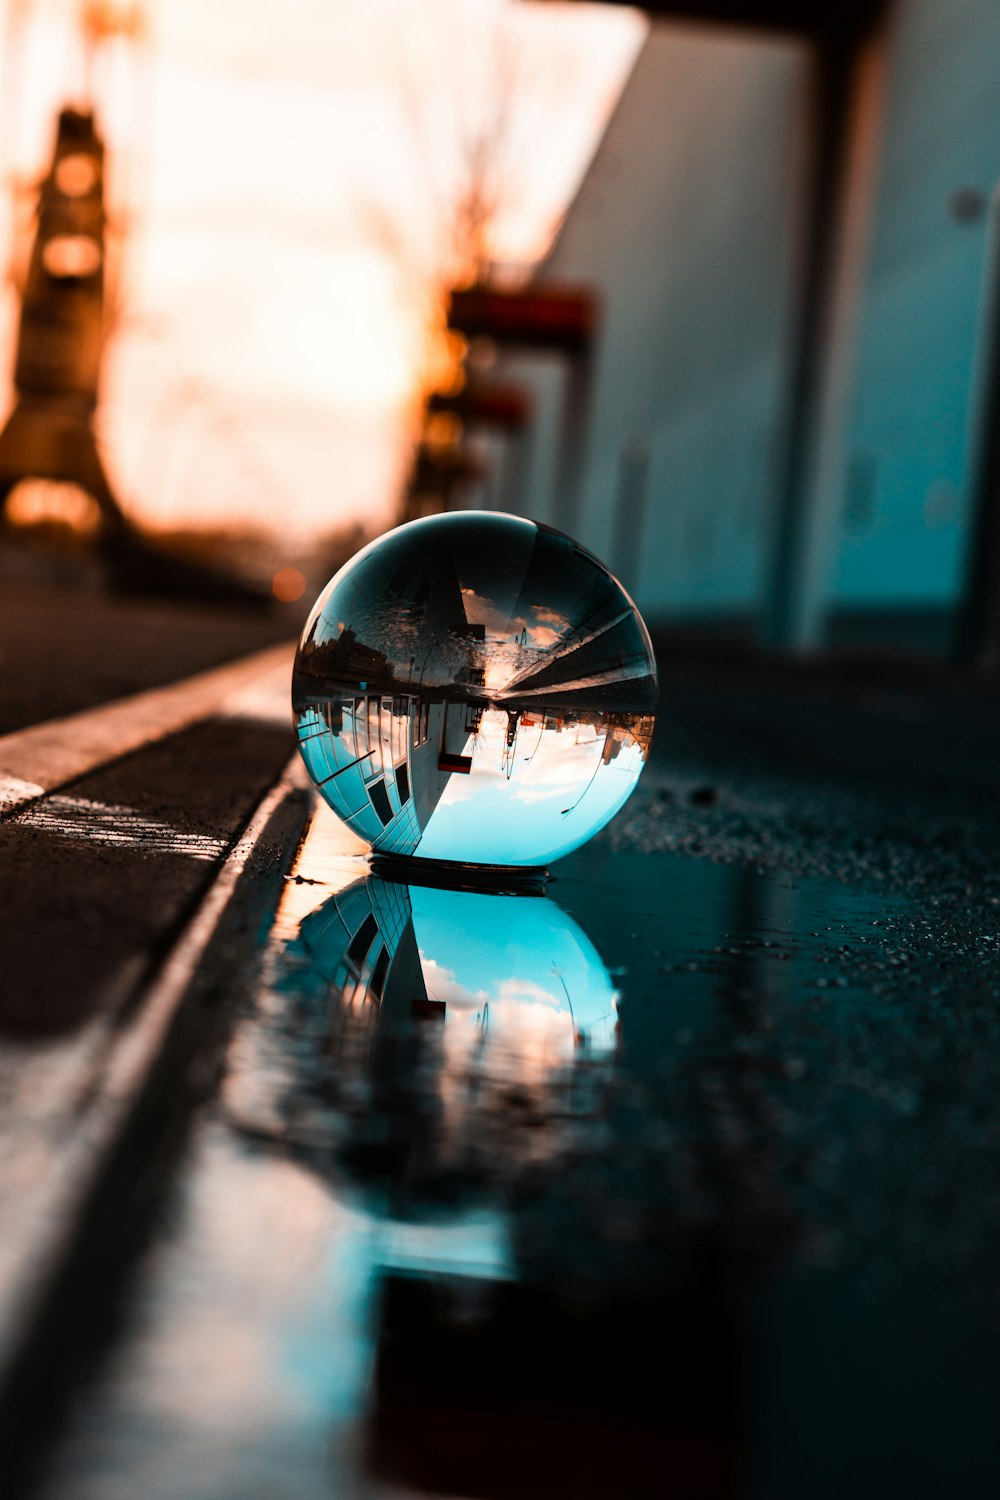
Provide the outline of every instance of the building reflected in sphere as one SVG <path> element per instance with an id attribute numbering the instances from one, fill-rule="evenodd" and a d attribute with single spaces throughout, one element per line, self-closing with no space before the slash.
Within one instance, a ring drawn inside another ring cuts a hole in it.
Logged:
<path id="1" fill-rule="evenodd" d="M 530 521 L 493 513 L 463 512 L 432 517 L 400 527 L 363 549 L 327 586 L 310 616 L 297 654 L 293 682 L 293 707 L 300 748 L 314 782 L 335 812 L 379 853 L 475 864 L 538 867 L 569 852 L 594 835 L 623 805 L 639 777 L 651 743 L 656 694 L 655 665 L 647 631 L 633 604 L 609 571 L 568 537 Z"/>

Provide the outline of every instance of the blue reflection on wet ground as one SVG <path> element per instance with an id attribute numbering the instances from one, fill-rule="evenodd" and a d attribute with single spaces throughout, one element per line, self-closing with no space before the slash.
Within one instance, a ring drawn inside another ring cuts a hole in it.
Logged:
<path id="1" fill-rule="evenodd" d="M 952 918 L 904 895 L 595 843 L 560 865 L 548 899 L 456 895 L 365 880 L 361 857 L 346 853 L 321 813 L 274 925 L 261 988 L 236 1031 L 220 1105 L 201 1127 L 175 1225 L 149 1258 L 132 1333 L 107 1381 L 91 1395 L 51 1489 L 60 1500 L 188 1494 L 193 1470 L 205 1497 L 460 1494 L 662 1494 L 667 1473 L 679 1494 L 777 1497 L 943 1493 L 958 1444 L 964 1496 L 991 1494 L 996 1458 L 996 1286 L 992 1024 L 980 1001 L 959 1004 L 963 957 L 953 944 L 947 973 L 923 963 Z"/>

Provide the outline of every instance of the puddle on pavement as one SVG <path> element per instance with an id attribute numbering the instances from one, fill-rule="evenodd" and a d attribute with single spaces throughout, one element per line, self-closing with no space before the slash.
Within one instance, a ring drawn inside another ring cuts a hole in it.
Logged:
<path id="1" fill-rule="evenodd" d="M 599 841 L 562 863 L 546 897 L 459 894 L 378 881 L 326 811 L 317 813 L 271 930 L 260 990 L 236 1028 L 218 1109 L 200 1131 L 175 1230 L 152 1253 L 130 1337 L 108 1381 L 90 1397 L 55 1477 L 52 1500 L 179 1497 L 196 1465 L 204 1500 L 234 1497 L 660 1495 L 668 1469 L 684 1495 L 838 1496 L 865 1465 L 875 1492 L 933 1493 L 942 1422 L 963 1436 L 968 1495 L 985 1494 L 997 1439 L 980 1393 L 990 1324 L 981 1321 L 984 1255 L 999 1229 L 980 1206 L 999 1149 L 987 1120 L 965 1135 L 973 1160 L 955 1160 L 955 1111 L 979 1109 L 1000 1081 L 1000 1063 L 980 1068 L 972 1095 L 954 1083 L 995 1023 L 959 1017 L 946 1037 L 929 1023 L 955 979 L 929 965 L 941 939 L 927 913 L 901 898 L 685 858 L 609 852 Z"/>

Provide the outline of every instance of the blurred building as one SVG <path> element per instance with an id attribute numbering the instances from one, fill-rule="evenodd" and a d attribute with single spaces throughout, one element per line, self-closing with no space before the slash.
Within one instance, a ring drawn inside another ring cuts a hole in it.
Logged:
<path id="1" fill-rule="evenodd" d="M 1000 119 L 990 105 L 1000 85 L 1000 9 L 989 0 L 906 0 L 844 4 L 832 20 L 803 0 L 692 0 L 649 7 L 658 13 L 604 138 L 535 285 L 592 287 L 600 303 L 595 335 L 581 365 L 560 351 L 514 350 L 503 358 L 503 377 L 531 394 L 530 437 L 492 437 L 492 477 L 476 499 L 566 527 L 616 568 L 651 622 L 725 630 L 783 648 L 861 643 L 991 659 L 1000 640 L 1000 523 L 996 497 L 998 211 L 993 188 L 1000 176 Z"/>

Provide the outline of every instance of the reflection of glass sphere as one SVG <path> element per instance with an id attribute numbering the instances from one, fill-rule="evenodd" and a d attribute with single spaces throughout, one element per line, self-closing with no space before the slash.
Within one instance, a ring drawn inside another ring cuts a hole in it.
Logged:
<path id="1" fill-rule="evenodd" d="M 568 537 L 530 521 L 494 513 L 462 512 L 437 516 L 403 526 L 367 546 L 332 579 L 312 611 L 297 654 L 293 680 L 293 705 L 300 748 L 311 775 L 330 806 L 379 853 L 491 865 L 540 865 L 569 852 L 595 834 L 622 806 L 638 779 L 651 742 L 656 689 L 655 666 L 648 634 L 632 602 L 608 570 Z"/>
<path id="2" fill-rule="evenodd" d="M 357 1185 L 377 1183 L 408 1216 L 423 1203 L 466 1205 L 493 1183 L 512 1183 L 523 1169 L 555 1161 L 567 1144 L 566 1127 L 599 1114 L 618 1044 L 618 995 L 598 952 L 576 922 L 550 898 L 463 892 L 368 878 L 338 891 L 303 919 L 271 973 L 276 1002 L 263 1019 L 269 1035 L 259 1054 L 268 1066 L 252 1068 L 248 1082 L 250 1118 L 279 1120 L 281 1136 L 322 1171 L 344 1174 Z"/>
<path id="3" fill-rule="evenodd" d="M 369 1011 L 381 1029 L 392 1029 L 426 1016 L 444 1022 L 448 1065 L 466 1062 L 473 1048 L 496 1055 L 498 1074 L 507 1081 L 570 1061 L 578 1047 L 593 1056 L 615 1048 L 618 997 L 599 954 L 577 923 L 551 899 L 483 894 L 396 884 L 370 877 L 348 888 L 304 919 L 299 937 L 310 975 L 332 986 L 330 997 L 360 1022 Z"/>

